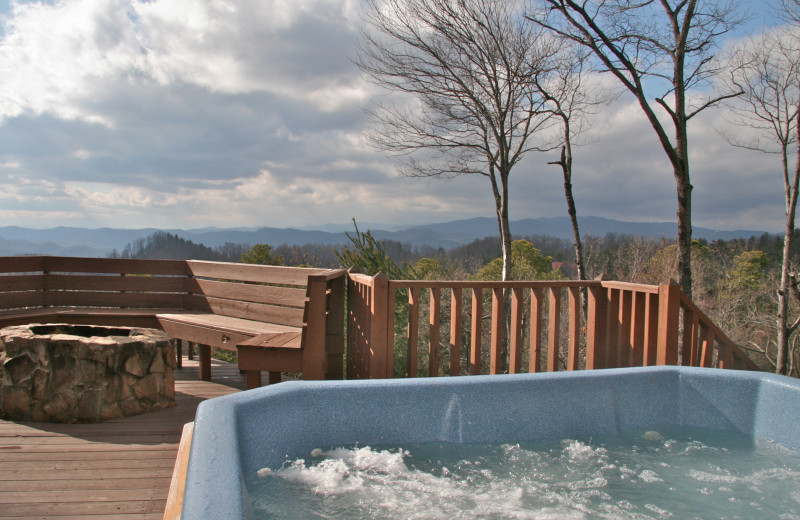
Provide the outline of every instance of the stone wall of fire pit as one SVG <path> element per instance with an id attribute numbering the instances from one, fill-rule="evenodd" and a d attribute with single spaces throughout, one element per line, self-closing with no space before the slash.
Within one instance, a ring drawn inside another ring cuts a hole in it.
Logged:
<path id="1" fill-rule="evenodd" d="M 155 329 L 56 324 L 31 324 L 0 329 L 0 419 L 58 422 L 91 422 L 143 413 L 173 406 L 175 402 L 173 369 L 176 363 L 174 342 L 165 332 Z"/>

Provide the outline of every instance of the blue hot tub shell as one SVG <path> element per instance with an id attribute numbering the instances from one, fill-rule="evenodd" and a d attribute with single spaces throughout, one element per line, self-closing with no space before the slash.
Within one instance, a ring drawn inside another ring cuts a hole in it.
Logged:
<path id="1" fill-rule="evenodd" d="M 651 367 L 559 373 L 358 381 L 289 382 L 204 401 L 198 408 L 187 473 L 182 519 L 248 519 L 250 504 L 243 478 L 264 467 L 277 468 L 285 461 L 305 457 L 312 449 L 356 445 L 396 445 L 435 441 L 482 443 L 518 442 L 547 438 L 579 437 L 669 426 L 684 426 L 736 431 L 777 442 L 800 451 L 800 380 L 763 373 L 681 367 Z"/>

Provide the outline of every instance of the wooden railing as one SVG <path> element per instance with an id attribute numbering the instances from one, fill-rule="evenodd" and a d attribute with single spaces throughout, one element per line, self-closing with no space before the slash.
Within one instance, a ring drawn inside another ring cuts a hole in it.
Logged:
<path id="1" fill-rule="evenodd" d="M 383 378 L 396 376 L 488 374 L 532 372 L 676 364 L 725 368 L 759 369 L 730 339 L 672 283 L 656 286 L 600 280 L 584 281 L 428 281 L 388 280 L 382 273 L 374 277 L 350 272 L 348 295 L 348 378 Z M 582 298 L 586 299 L 584 316 Z"/>

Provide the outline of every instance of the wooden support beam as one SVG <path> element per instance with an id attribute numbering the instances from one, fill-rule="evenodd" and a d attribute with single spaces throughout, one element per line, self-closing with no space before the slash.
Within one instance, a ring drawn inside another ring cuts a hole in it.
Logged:
<path id="1" fill-rule="evenodd" d="M 606 368 L 607 339 L 607 325 L 608 291 L 601 286 L 593 286 L 588 288 L 587 315 L 587 345 L 585 367 L 587 369 Z"/>
<path id="2" fill-rule="evenodd" d="M 198 345 L 199 355 L 199 378 L 204 381 L 210 381 L 211 377 L 211 347 L 208 345 Z"/>
<path id="3" fill-rule="evenodd" d="M 658 334 L 656 365 L 677 365 L 678 359 L 678 341 L 680 306 L 680 288 L 676 281 L 671 280 L 669 283 L 659 286 L 659 311 Z"/>

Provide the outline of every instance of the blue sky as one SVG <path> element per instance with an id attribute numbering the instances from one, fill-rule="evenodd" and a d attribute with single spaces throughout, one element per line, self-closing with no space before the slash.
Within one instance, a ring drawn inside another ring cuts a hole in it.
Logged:
<path id="1" fill-rule="evenodd" d="M 448 181 L 398 178 L 395 161 L 369 148 L 361 139 L 368 123 L 363 109 L 383 93 L 362 78 L 352 62 L 360 24 L 359 0 L 71 0 L 35 2 L 0 1 L 0 183 L 0 225 L 180 228 L 258 226 L 288 227 L 347 222 L 351 220 L 402 225 L 493 215 L 493 202 L 486 178 L 463 177 Z M 672 172 L 649 127 L 630 98 L 622 97 L 595 117 L 586 145 L 576 150 L 574 186 L 579 214 L 640 221 L 674 221 L 676 198 Z M 724 110 L 711 110 L 692 121 L 693 224 L 720 229 L 782 230 L 782 184 L 774 157 L 733 149 L 716 132 L 727 125 Z M 554 155 L 532 154 L 512 173 L 511 219 L 567 215 L 559 169 L 547 165 Z M 756 15 L 747 30 L 757 30 L 765 18 L 760 2 L 750 3 Z"/>

